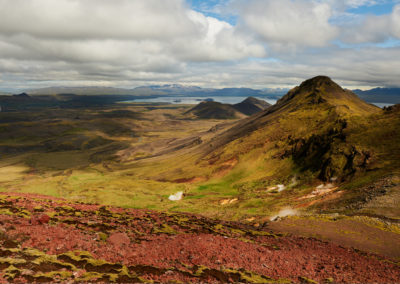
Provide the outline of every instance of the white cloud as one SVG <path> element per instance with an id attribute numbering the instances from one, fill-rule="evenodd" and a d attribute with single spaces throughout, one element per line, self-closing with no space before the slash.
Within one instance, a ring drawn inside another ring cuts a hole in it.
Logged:
<path id="1" fill-rule="evenodd" d="M 179 58 L 186 61 L 195 61 L 199 62 L 210 61 L 222 61 L 237 60 L 243 58 L 243 54 L 247 57 L 262 57 L 266 56 L 265 49 L 262 44 L 258 43 L 252 38 L 245 34 L 240 32 L 234 27 L 228 23 L 211 17 L 207 17 L 200 13 L 192 11 L 191 16 L 194 22 L 198 25 L 200 30 L 204 31 L 204 38 L 192 38 L 189 40 L 186 38 L 172 40 L 172 49 L 176 50 Z"/>
<path id="2" fill-rule="evenodd" d="M 320 47 L 327 45 L 337 35 L 337 29 L 328 22 L 332 14 L 330 5 L 314 1 L 300 0 L 282 0 L 278 1 L 270 0 L 249 0 L 244 2 L 236 3 L 239 10 L 240 20 L 244 27 L 254 32 L 263 39 L 267 43 Z"/>
<path id="3" fill-rule="evenodd" d="M 348 43 L 380 43 L 384 42 L 390 38 L 395 38 L 400 39 L 400 5 L 396 5 L 393 9 L 392 13 L 378 16 L 374 15 L 368 15 L 363 18 L 359 23 L 348 23 L 342 27 L 342 40 Z"/>
<path id="4" fill-rule="evenodd" d="M 242 34 L 236 32 L 233 26 L 223 21 L 190 10 L 182 0 L 112 0 L 0 0 L 0 59 L 3 58 L 3 70 L 20 74 L 34 66 L 43 66 L 42 77 L 46 75 L 45 68 L 55 68 L 53 63 L 64 62 L 64 68 L 74 68 L 76 74 L 94 75 L 102 73 L 105 77 L 108 71 L 111 81 L 116 75 L 146 77 L 144 74 L 184 72 L 187 62 L 234 60 L 265 55 L 264 47 Z M 66 70 L 64 80 L 70 80 L 71 70 Z M 125 70 L 124 72 L 116 72 L 115 68 Z M 98 72 L 89 71 L 97 68 Z M 9 68 L 11 60 L 13 68 Z"/>
<path id="5" fill-rule="evenodd" d="M 400 5 L 396 5 L 394 8 L 392 13 L 390 17 L 390 22 L 391 32 L 393 36 L 399 39 L 400 39 Z"/>
<path id="6" fill-rule="evenodd" d="M 384 2 L 385 1 L 368 0 L 344 0 L 344 4 L 347 6 L 354 8 L 362 6 L 368 6 L 375 5 L 380 2 Z"/>
<path id="7" fill-rule="evenodd" d="M 61 0 L 0 0 L 0 32 L 4 34 L 29 34 L 36 37 L 65 38 L 71 39 L 76 38 L 80 39 L 95 38 L 123 38 L 127 39 L 168 38 L 172 36 L 185 35 L 196 33 L 196 28 L 187 16 L 187 10 L 182 0 L 170 0 L 166 1 L 154 0 L 143 1 L 139 0 Z"/>
<path id="8" fill-rule="evenodd" d="M 325 74 L 349 84 L 386 85 L 399 85 L 400 53 L 397 48 L 374 47 L 373 43 L 384 42 L 389 38 L 400 38 L 400 5 L 396 6 L 390 14 L 379 16 L 351 14 L 345 9 L 386 2 L 385 0 L 223 0 L 213 1 L 213 7 L 203 7 L 203 12 L 195 12 L 182 0 L 0 0 L 0 88 L 16 86 L 71 85 L 109 85 L 130 87 L 143 84 L 172 83 L 180 82 L 205 86 L 243 86 L 261 88 L 266 86 L 293 85 L 306 78 L 319 74 Z M 207 16 L 204 11 L 210 8 L 212 15 L 222 13 L 225 4 L 227 13 L 234 13 L 237 24 L 223 20 L 232 16 L 225 14 L 218 18 Z M 355 43 L 368 43 L 369 47 L 341 48 L 332 43 L 341 39 L 351 46 Z"/>

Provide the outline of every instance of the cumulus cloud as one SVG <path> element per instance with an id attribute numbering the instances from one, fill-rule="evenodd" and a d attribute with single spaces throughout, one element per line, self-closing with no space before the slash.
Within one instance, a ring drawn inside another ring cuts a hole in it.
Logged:
<path id="1" fill-rule="evenodd" d="M 363 18 L 359 23 L 348 23 L 342 27 L 343 33 L 342 40 L 348 43 L 380 43 L 385 41 L 391 38 L 395 38 L 400 39 L 400 5 L 396 5 L 393 9 L 392 13 L 384 15 L 368 15 Z"/>
<path id="2" fill-rule="evenodd" d="M 204 38 L 192 38 L 189 40 L 186 38 L 172 40 L 173 49 L 178 50 L 177 54 L 180 59 L 200 62 L 209 61 L 225 61 L 241 59 L 245 55 L 249 57 L 264 57 L 266 54 L 265 50 L 262 44 L 258 43 L 252 38 L 245 34 L 239 31 L 234 27 L 228 23 L 212 17 L 207 17 L 200 13 L 192 11 L 190 14 L 193 21 L 198 25 L 200 30 L 204 31 Z"/>
<path id="3" fill-rule="evenodd" d="M 242 1 L 235 3 L 240 11 L 240 18 L 244 27 L 254 32 L 263 39 L 266 43 L 278 43 L 282 44 L 321 47 L 327 45 L 337 34 L 337 29 L 328 22 L 332 14 L 331 7 L 329 4 L 321 2 L 302 0 L 282 0 L 278 1 L 270 0 L 249 0 L 244 2 Z"/>
<path id="4" fill-rule="evenodd" d="M 144 84 L 182 83 L 213 87 L 242 86 L 261 88 L 268 86 L 288 86 L 297 84 L 301 80 L 319 74 L 326 74 L 347 84 L 362 85 L 399 85 L 400 53 L 397 47 L 379 47 L 374 44 L 400 38 L 400 5 L 395 6 L 390 14 L 380 16 L 353 14 L 347 9 L 384 3 L 388 0 L 218 0 L 199 5 L 194 11 L 189 5 L 189 0 L 0 0 L 0 88 L 18 88 L 54 85 L 98 85 L 131 87 Z M 337 46 L 338 41 L 345 42 L 350 48 Z M 368 43 L 368 46 L 356 46 L 360 43 Z"/>
<path id="5" fill-rule="evenodd" d="M 123 77 L 130 76 L 134 79 L 148 77 L 157 73 L 172 73 L 183 72 L 187 63 L 192 62 L 238 60 L 249 57 L 261 57 L 266 54 L 262 45 L 248 38 L 245 34 L 237 33 L 234 26 L 215 18 L 205 16 L 190 9 L 183 0 L 112 0 L 0 0 L 0 56 L 3 60 L 1 68 L 5 72 L 12 72 L 17 76 L 29 71 L 34 67 L 47 69 L 55 68 L 54 63 L 63 63 L 63 68 L 74 68 L 75 73 L 66 69 L 64 80 L 70 80 L 71 74 L 87 76 L 92 75 L 95 81 L 97 74 L 103 74 L 113 80 L 116 74 Z M 41 69 L 43 78 L 49 73 Z M 96 72 L 86 70 L 97 68 Z M 123 72 L 115 71 L 122 68 Z M 32 77 L 26 73 L 27 78 Z"/>
<path id="6" fill-rule="evenodd" d="M 5 34 L 28 34 L 38 37 L 63 38 L 71 39 L 104 38 L 144 39 L 149 38 L 168 38 L 174 36 L 191 34 L 196 33 L 196 28 L 187 15 L 187 10 L 182 0 L 171 0 L 167 1 L 153 0 L 142 1 L 138 0 L 60 0 L 0 0 L 1 15 L 0 20 L 0 33 Z"/>

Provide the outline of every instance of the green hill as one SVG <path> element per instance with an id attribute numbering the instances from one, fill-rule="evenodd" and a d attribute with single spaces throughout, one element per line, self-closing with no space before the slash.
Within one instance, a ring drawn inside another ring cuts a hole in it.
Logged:
<path id="1" fill-rule="evenodd" d="M 317 185 L 328 184 L 340 192 L 336 201 L 344 208 L 350 203 L 368 200 L 370 193 L 362 188 L 387 177 L 398 176 L 400 167 L 400 134 L 398 130 L 400 123 L 400 118 L 397 106 L 384 110 L 360 100 L 354 93 L 343 89 L 326 76 L 319 76 L 304 82 L 290 91 L 274 105 L 259 113 L 236 122 L 233 126 L 221 132 L 191 151 L 193 159 L 187 159 L 188 163 L 184 163 L 160 173 L 168 180 L 201 177 L 206 181 L 203 186 L 212 192 L 218 189 L 231 193 L 233 197 L 245 200 L 241 205 L 243 209 L 248 206 L 254 212 L 286 206 L 299 206 L 304 202 L 302 198 L 315 190 Z M 268 194 L 268 188 L 276 188 L 280 183 L 286 190 L 275 195 Z M 310 208 L 322 203 L 316 201 L 310 205 L 303 205 Z"/>

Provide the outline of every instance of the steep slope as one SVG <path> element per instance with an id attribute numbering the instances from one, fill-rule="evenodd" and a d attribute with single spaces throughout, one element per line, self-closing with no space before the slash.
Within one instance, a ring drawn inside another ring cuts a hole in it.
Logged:
<path id="1" fill-rule="evenodd" d="M 377 110 L 377 107 L 367 103 L 360 99 L 353 93 L 351 91 L 342 89 L 339 85 L 332 81 L 329 77 L 323 76 L 318 76 L 305 81 L 299 86 L 289 91 L 288 94 L 283 97 L 277 102 L 277 106 L 281 108 L 285 107 L 286 108 L 298 109 L 307 105 L 320 105 L 324 106 L 324 104 L 333 108 L 340 114 L 361 115 L 369 114 Z"/>
<path id="2" fill-rule="evenodd" d="M 257 99 L 253 97 L 248 97 L 243 101 L 237 104 L 234 104 L 233 107 L 240 112 L 247 115 L 252 115 L 265 109 L 270 106 L 272 105 L 263 100 Z"/>
<path id="3" fill-rule="evenodd" d="M 336 198 L 337 202 L 331 202 L 330 208 L 341 208 L 345 211 L 355 204 L 366 202 L 375 196 L 385 194 L 381 189 L 376 188 L 376 194 L 363 189 L 382 178 L 400 175 L 400 131 L 400 117 L 394 107 L 389 110 L 384 110 L 360 100 L 356 95 L 343 89 L 326 76 L 319 76 L 304 82 L 290 91 L 274 105 L 259 113 L 239 121 L 230 128 L 214 136 L 191 151 L 191 158 L 185 157 L 187 161 L 158 174 L 165 180 L 190 179 L 201 178 L 208 181 L 198 188 L 199 193 L 214 195 L 220 191 L 232 198 L 227 201 L 239 203 L 231 208 L 245 212 L 263 214 L 268 211 L 277 212 L 284 206 L 304 208 L 313 207 Z"/>
<path id="4" fill-rule="evenodd" d="M 231 119 L 244 117 L 244 115 L 239 112 L 229 104 L 223 104 L 218 102 L 210 101 L 205 101 L 200 103 L 186 112 L 185 114 L 190 114 L 194 115 L 198 118 L 205 119 Z"/>
<path id="5" fill-rule="evenodd" d="M 294 118 L 294 120 L 299 120 L 303 117 L 316 120 L 321 120 L 329 116 L 329 118 L 353 115 L 364 116 L 379 112 L 379 108 L 363 101 L 354 94 L 349 91 L 343 89 L 329 78 L 324 76 L 318 76 L 304 82 L 299 86 L 292 89 L 274 105 L 265 110 L 257 115 L 239 122 L 224 134 L 214 140 L 214 149 L 238 138 L 249 134 L 258 129 L 268 126 L 268 122 L 276 122 L 280 119 Z M 312 128 L 313 125 L 304 125 L 308 128 Z M 298 114 L 298 119 L 294 116 Z"/>
<path id="6" fill-rule="evenodd" d="M 343 89 L 326 76 L 319 76 L 303 82 L 300 86 L 294 88 L 274 105 L 261 112 L 226 126 L 214 134 L 213 130 L 219 127 L 212 128 L 202 138 L 202 143 L 187 150 L 174 153 L 173 162 L 168 158 L 156 160 L 143 160 L 137 165 L 143 173 L 141 177 L 153 180 L 176 183 L 177 191 L 183 189 L 179 183 L 186 183 L 186 189 L 196 200 L 191 198 L 179 204 L 180 210 L 188 210 L 225 218 L 243 218 L 243 216 L 273 216 L 286 206 L 308 211 L 318 207 L 331 212 L 340 209 L 340 213 L 353 214 L 364 208 L 369 208 L 368 214 L 388 216 L 393 218 L 400 215 L 391 213 L 389 208 L 394 208 L 388 203 L 400 201 L 396 188 L 396 181 L 400 175 L 400 117 L 397 106 L 382 109 L 361 100 L 354 94 Z M 382 205 L 365 204 L 383 195 L 379 204 L 387 204 L 384 209 Z M 157 173 L 153 170 L 155 161 L 157 165 Z"/>
<path id="7" fill-rule="evenodd" d="M 360 100 L 354 93 L 343 89 L 329 78 L 324 76 L 318 76 L 304 82 L 299 86 L 292 89 L 274 105 L 259 113 L 238 122 L 231 128 L 213 138 L 199 147 L 201 157 L 198 161 L 196 166 L 204 169 L 209 177 L 225 168 L 228 161 L 237 161 L 230 168 L 242 169 L 242 175 L 246 176 L 246 182 L 255 181 L 265 184 L 287 181 L 296 174 L 306 182 L 317 178 L 323 181 L 335 180 L 340 181 L 348 181 L 358 173 L 365 173 L 374 168 L 382 168 L 382 165 L 396 168 L 396 163 L 391 157 L 390 151 L 396 151 L 398 137 L 398 133 L 391 134 L 391 141 L 387 143 L 384 149 L 373 133 L 368 132 L 368 136 L 356 136 L 359 130 L 368 127 L 377 131 L 391 131 L 398 124 L 398 120 L 394 117 L 390 119 L 380 119 L 384 110 Z"/>

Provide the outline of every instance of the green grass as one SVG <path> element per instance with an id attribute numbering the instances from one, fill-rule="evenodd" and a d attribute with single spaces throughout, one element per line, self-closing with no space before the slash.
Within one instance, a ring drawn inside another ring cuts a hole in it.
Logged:
<path id="1" fill-rule="evenodd" d="M 206 195 L 193 195 L 189 196 L 186 196 L 185 199 L 201 199 L 206 198 Z"/>
<path id="2" fill-rule="evenodd" d="M 141 106 L 125 106 L 135 113 L 141 113 L 138 117 L 119 118 L 109 117 L 107 123 L 99 117 L 114 109 L 99 109 L 87 111 L 81 114 L 78 110 L 63 111 L 59 114 L 46 112 L 31 114 L 37 120 L 30 122 L 19 121 L 0 124 L 0 128 L 9 132 L 0 137 L 0 143 L 16 144 L 23 137 L 33 137 L 35 142 L 51 140 L 55 148 L 54 152 L 40 151 L 17 156 L 13 159 L 0 161 L 0 189 L 36 193 L 68 198 L 74 200 L 126 207 L 192 212 L 224 218 L 241 219 L 250 215 L 267 216 L 286 206 L 294 206 L 300 203 L 295 199 L 311 192 L 315 186 L 318 169 L 303 169 L 289 153 L 293 150 L 296 139 L 309 139 L 313 135 L 324 137 L 329 130 L 339 127 L 339 115 L 330 105 L 307 105 L 279 111 L 263 118 L 258 123 L 258 129 L 230 142 L 206 155 L 195 147 L 186 152 L 157 158 L 123 162 L 111 159 L 123 147 L 145 146 L 156 141 L 154 153 L 166 145 L 163 139 L 182 138 L 205 132 L 220 121 L 198 120 L 183 120 L 183 112 L 189 108 L 171 107 L 151 110 Z M 370 117 L 364 117 L 360 111 L 356 116 L 346 116 L 348 124 L 344 131 L 346 141 L 361 153 L 366 151 L 374 155 L 371 163 L 372 171 L 361 172 L 340 186 L 350 195 L 355 188 L 366 185 L 399 168 L 399 160 L 395 158 L 399 155 L 400 136 L 398 130 L 400 119 L 396 114 L 374 114 Z M 343 154 L 349 155 L 348 148 L 336 142 L 325 155 L 335 158 L 335 168 L 344 168 Z M 288 185 L 296 174 L 299 178 L 299 184 L 280 193 L 271 194 L 266 192 L 267 187 L 282 184 Z M 84 150 L 90 140 L 106 136 L 112 143 Z M 181 184 L 168 181 L 194 177 L 205 178 L 204 182 Z M 175 202 L 168 200 L 168 196 L 179 191 L 186 193 L 183 200 Z M 81 150 L 69 151 L 58 151 L 58 144 L 66 146 L 72 142 Z M 223 174 L 224 163 L 233 159 L 239 162 Z M 139 156 L 144 153 L 153 154 L 152 150 L 144 147 L 131 156 Z M 221 200 L 237 198 L 237 202 L 222 206 Z M 43 122 L 49 116 L 61 119 L 57 122 Z M 171 126 L 169 119 L 178 119 L 179 123 Z M 131 129 L 140 129 L 139 137 L 128 136 L 137 133 Z M 73 141 L 63 141 L 69 136 Z M 214 135 L 209 133 L 205 141 Z M 70 120 L 79 115 L 79 120 Z"/>

